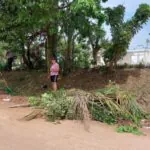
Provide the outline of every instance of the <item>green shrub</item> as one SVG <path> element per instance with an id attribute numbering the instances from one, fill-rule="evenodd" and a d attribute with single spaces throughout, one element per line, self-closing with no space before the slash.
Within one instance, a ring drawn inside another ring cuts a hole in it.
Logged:
<path id="1" fill-rule="evenodd" d="M 136 135 L 144 135 L 143 132 L 138 129 L 138 127 L 130 125 L 126 126 L 121 126 L 116 129 L 117 132 L 120 133 L 132 133 Z"/>
<path id="2" fill-rule="evenodd" d="M 15 94 L 12 88 L 8 87 L 5 87 L 4 89 L 6 93 L 11 95 L 15 95 Z"/>
<path id="3" fill-rule="evenodd" d="M 29 103 L 30 101 L 31 105 L 37 106 L 42 108 L 45 109 L 46 115 L 49 120 L 53 121 L 57 119 L 79 119 L 85 121 L 91 119 L 103 122 L 110 124 L 115 124 L 120 120 L 129 120 L 138 127 L 140 124 L 140 120 L 146 117 L 146 114 L 139 106 L 136 101 L 135 96 L 134 96 L 128 92 L 121 90 L 118 86 L 111 82 L 109 86 L 105 88 L 92 93 L 81 90 L 76 89 L 66 90 L 60 90 L 56 92 L 51 92 L 43 94 L 40 98 L 30 98 Z"/>
<path id="4" fill-rule="evenodd" d="M 41 102 L 40 98 L 34 97 L 29 97 L 29 99 L 28 99 L 31 106 L 36 106 L 34 107 L 39 106 L 40 106 L 41 103 L 40 100 Z"/>
<path id="5" fill-rule="evenodd" d="M 110 113 L 112 112 L 107 110 L 109 109 L 102 109 L 104 108 L 98 105 L 93 105 L 91 110 L 92 118 L 94 120 L 102 122 L 109 124 L 116 124 L 117 122 L 116 117 L 114 117 L 112 113 Z"/>
<path id="6" fill-rule="evenodd" d="M 7 86 L 3 78 L 1 81 L 0 79 L 0 90 L 2 90 L 6 92 L 7 94 L 14 95 L 15 94 L 12 88 L 8 87 Z"/>
<path id="7" fill-rule="evenodd" d="M 96 93 L 98 97 L 101 97 L 100 104 L 98 105 L 97 106 L 99 110 L 104 110 L 99 112 L 104 112 L 104 114 L 105 118 L 108 118 L 109 118 L 107 122 L 109 123 L 111 121 L 115 123 L 119 119 L 126 120 L 130 120 L 136 124 L 139 125 L 141 119 L 146 117 L 146 114 L 138 104 L 136 101 L 136 97 L 132 94 L 130 92 L 121 90 L 119 86 L 115 84 L 110 82 L 109 86 L 103 89 L 97 91 Z M 106 121 L 104 118 L 104 122 L 106 122 Z"/>
<path id="8" fill-rule="evenodd" d="M 29 102 L 30 102 L 32 106 L 38 106 L 45 109 L 46 115 L 49 121 L 54 121 L 58 119 L 72 119 L 73 117 L 73 98 L 71 97 L 67 97 L 66 92 L 64 90 L 60 90 L 56 92 L 49 92 L 42 95 L 40 99 L 33 97 L 29 98 Z"/>
<path id="9" fill-rule="evenodd" d="M 72 109 L 73 103 L 73 99 L 71 97 L 67 97 L 66 92 L 63 90 L 61 90 L 57 92 L 47 93 L 43 94 L 41 99 L 42 101 L 41 106 L 43 106 L 45 108 L 47 113 L 46 114 L 49 120 L 55 121 L 53 120 L 57 119 L 64 119 L 69 115 L 70 117 L 69 112 L 70 114 Z"/>
<path id="10" fill-rule="evenodd" d="M 5 69 L 6 65 L 4 64 L 6 63 L 0 63 L 0 71 L 6 70 Z"/>

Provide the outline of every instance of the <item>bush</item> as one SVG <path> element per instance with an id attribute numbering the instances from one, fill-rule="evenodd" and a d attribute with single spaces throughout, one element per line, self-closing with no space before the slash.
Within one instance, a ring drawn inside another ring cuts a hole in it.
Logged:
<path id="1" fill-rule="evenodd" d="M 111 112 L 111 111 L 106 110 L 108 109 L 103 109 L 101 106 L 96 104 L 94 107 L 94 103 L 91 110 L 92 117 L 93 119 L 94 120 L 110 124 L 114 124 L 118 122 L 117 121 L 116 117 L 114 117 L 114 116 Z"/>
<path id="2" fill-rule="evenodd" d="M 6 83 L 5 79 L 1 79 L 0 82 L 0 90 L 2 90 L 6 92 L 7 94 L 14 95 L 15 94 L 12 88 L 8 87 L 7 83 Z"/>
<path id="3" fill-rule="evenodd" d="M 101 99 L 99 105 L 96 106 L 99 107 L 99 110 L 103 109 L 104 116 L 108 116 L 104 119 L 99 121 L 103 121 L 108 123 L 111 121 L 113 122 L 111 123 L 116 123 L 117 121 L 121 119 L 124 120 L 129 120 L 138 125 L 140 124 L 140 121 L 141 119 L 146 117 L 146 114 L 138 104 L 136 101 L 136 97 L 132 94 L 130 92 L 121 90 L 119 86 L 113 83 L 110 83 L 107 87 L 101 90 L 97 91 L 96 95 L 100 98 L 101 96 Z M 107 118 L 109 119 L 106 119 Z"/>
<path id="4" fill-rule="evenodd" d="M 141 131 L 139 131 L 138 127 L 130 125 L 126 126 L 121 126 L 116 129 L 117 132 L 120 133 L 132 133 L 136 135 L 143 135 L 143 132 Z"/>
<path id="5" fill-rule="evenodd" d="M 40 99 L 38 99 L 35 97 L 33 97 L 29 98 L 29 101 L 33 107 L 34 104 L 34 106 L 38 106 L 44 109 L 45 109 L 46 115 L 48 119 L 48 120 L 53 121 L 60 119 L 72 119 L 73 117 L 73 107 L 72 109 L 73 105 L 73 101 L 72 97 L 67 97 L 66 92 L 63 90 L 62 90 L 55 92 L 51 92 L 43 94 Z"/>
<path id="6" fill-rule="evenodd" d="M 41 102 L 40 98 L 34 97 L 30 97 L 29 100 L 29 102 L 31 106 L 36 106 L 34 107 L 40 106 Z"/>
<path id="7" fill-rule="evenodd" d="M 121 90 L 116 84 L 110 83 L 110 85 L 109 86 L 105 88 L 92 93 L 81 90 L 74 89 L 68 90 L 62 90 L 55 92 L 51 92 L 43 94 L 40 98 L 30 98 L 30 100 L 29 100 L 31 104 L 42 108 L 45 109 L 46 115 L 49 120 L 54 121 L 57 119 L 79 119 L 84 121 L 85 122 L 92 118 L 92 119 L 110 124 L 115 124 L 120 120 L 130 120 L 132 124 L 134 124 L 137 126 L 141 125 L 140 124 L 140 120 L 147 117 L 146 113 L 140 108 L 140 107 L 137 103 L 135 97 L 136 96 L 134 96 L 128 92 Z"/>
<path id="8" fill-rule="evenodd" d="M 46 109 L 46 114 L 49 120 L 55 121 L 53 120 L 57 119 L 67 119 L 68 117 L 72 118 L 73 103 L 73 99 L 71 97 L 67 97 L 66 92 L 63 90 L 61 90 L 55 93 L 46 93 L 42 95 L 42 101 L 41 105 Z"/>
<path id="9" fill-rule="evenodd" d="M 4 63 L 0 63 L 0 71 L 1 71 L 5 70 L 6 66 Z"/>
<path id="10" fill-rule="evenodd" d="M 12 88 L 8 87 L 5 87 L 4 89 L 6 93 L 11 95 L 15 95 L 15 93 Z"/>

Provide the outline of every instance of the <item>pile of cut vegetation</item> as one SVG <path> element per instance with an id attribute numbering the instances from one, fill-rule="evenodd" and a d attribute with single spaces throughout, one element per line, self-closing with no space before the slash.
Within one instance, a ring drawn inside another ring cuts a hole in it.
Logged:
<path id="1" fill-rule="evenodd" d="M 92 119 L 97 121 L 104 122 L 110 124 L 118 124 L 125 122 L 129 122 L 128 126 L 129 125 L 136 128 L 140 126 L 140 121 L 148 116 L 138 104 L 136 100 L 135 96 L 128 92 L 121 90 L 119 86 L 113 83 L 110 83 L 106 88 L 99 90 L 95 92 L 89 92 L 77 89 L 63 90 L 63 89 L 56 92 L 51 92 L 43 94 L 41 97 L 30 97 L 29 101 L 32 106 L 36 106 L 36 108 L 38 108 L 42 109 L 47 119 L 52 121 L 66 119 L 70 119 L 75 120 L 73 119 L 82 120 L 87 126 L 87 122 Z"/>

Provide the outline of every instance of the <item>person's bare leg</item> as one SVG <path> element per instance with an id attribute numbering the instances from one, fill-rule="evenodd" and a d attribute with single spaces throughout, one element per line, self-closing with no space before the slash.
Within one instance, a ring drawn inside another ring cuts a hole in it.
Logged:
<path id="1" fill-rule="evenodd" d="M 57 91 L 57 82 L 53 82 L 52 85 L 53 91 Z"/>
<path id="2" fill-rule="evenodd" d="M 57 82 L 54 82 L 54 91 L 57 91 Z"/>

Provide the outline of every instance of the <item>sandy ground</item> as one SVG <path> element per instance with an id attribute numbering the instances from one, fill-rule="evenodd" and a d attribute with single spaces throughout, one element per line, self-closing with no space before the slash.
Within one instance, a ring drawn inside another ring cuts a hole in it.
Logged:
<path id="1" fill-rule="evenodd" d="M 45 121 L 41 119 L 39 119 L 27 122 L 19 121 L 18 119 L 30 112 L 32 110 L 28 108 L 23 108 L 11 109 L 7 107 L 12 104 L 0 101 L 0 150 L 150 150 L 150 133 L 147 129 L 147 136 L 137 136 L 130 134 L 122 134 L 116 133 L 114 128 L 110 126 L 96 122 L 90 122 L 90 128 L 89 132 L 85 131 L 84 126 L 80 122 L 70 121 L 64 121 L 56 125 Z"/>

